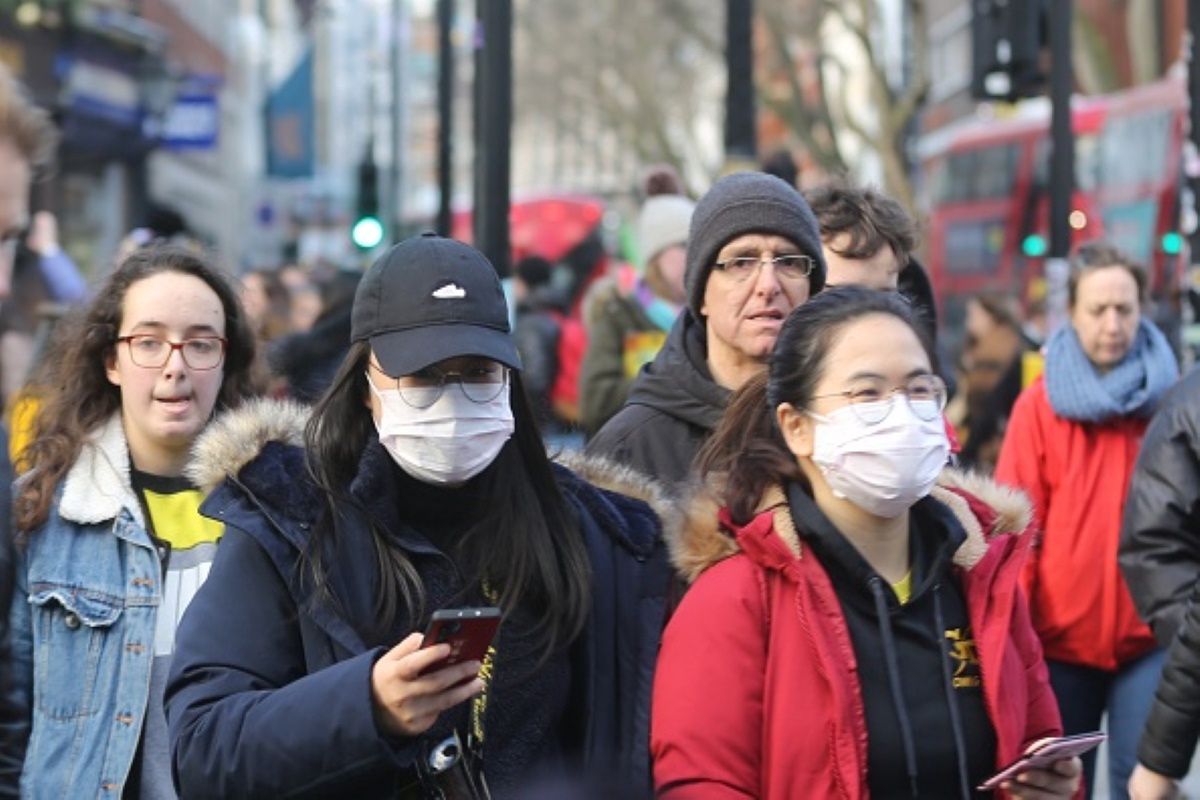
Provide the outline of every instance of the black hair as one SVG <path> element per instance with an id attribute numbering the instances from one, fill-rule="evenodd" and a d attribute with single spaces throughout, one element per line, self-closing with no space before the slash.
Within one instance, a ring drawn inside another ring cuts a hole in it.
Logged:
<path id="1" fill-rule="evenodd" d="M 535 645 L 546 657 L 579 636 L 590 609 L 590 567 L 582 535 L 553 474 L 518 370 L 511 370 L 510 398 L 515 430 L 491 467 L 477 478 L 489 512 L 485 521 L 466 533 L 457 548 L 471 565 L 483 573 L 477 576 L 499 591 L 498 604 L 507 615 L 519 606 L 536 614 Z M 371 350 L 367 341 L 352 345 L 327 392 L 318 403 L 305 431 L 308 472 L 327 500 L 322 520 L 314 527 L 306 559 L 319 596 L 332 600 L 326 558 L 334 538 L 333 515 L 347 503 L 365 511 L 348 493 L 364 448 L 377 436 L 371 415 L 364 402 L 368 394 L 366 371 Z M 369 520 L 378 566 L 378 592 L 375 611 L 379 626 L 406 614 L 415 621 L 425 615 L 425 598 L 420 576 L 405 554 L 373 520 Z"/>

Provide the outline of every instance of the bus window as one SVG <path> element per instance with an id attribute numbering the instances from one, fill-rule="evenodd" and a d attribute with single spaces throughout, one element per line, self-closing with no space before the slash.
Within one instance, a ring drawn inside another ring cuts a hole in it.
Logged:
<path id="1" fill-rule="evenodd" d="M 952 222 L 946 225 L 944 236 L 944 264 L 948 272 L 958 275 L 995 274 L 998 270 L 1004 246 L 1005 222 L 1003 218 L 989 220 Z"/>
<path id="2" fill-rule="evenodd" d="M 1090 192 L 1095 190 L 1100 182 L 1101 162 L 1101 147 L 1096 134 L 1080 134 L 1075 139 L 1075 163 L 1076 191 Z M 1048 187 L 1049 181 L 1051 142 L 1049 137 L 1038 139 L 1034 153 L 1034 163 L 1033 180 L 1035 186 Z"/>
<path id="3" fill-rule="evenodd" d="M 1148 183 L 1160 183 L 1166 179 L 1165 172 L 1171 135 L 1171 111 L 1164 109 L 1123 117 L 1110 117 L 1103 132 L 1101 172 L 1101 183 L 1105 188 L 1132 187 Z"/>
<path id="4" fill-rule="evenodd" d="M 1015 143 L 1005 145 L 978 148 L 948 155 L 937 174 L 937 188 L 934 194 L 937 205 L 1004 198 L 1011 194 L 1016 175 L 1018 148 Z"/>

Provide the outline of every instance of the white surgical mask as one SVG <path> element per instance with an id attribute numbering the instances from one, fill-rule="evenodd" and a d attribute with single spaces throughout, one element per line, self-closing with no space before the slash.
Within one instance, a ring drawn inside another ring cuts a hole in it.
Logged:
<path id="1" fill-rule="evenodd" d="M 368 380 L 371 391 L 379 400 L 381 411 L 376 426 L 380 440 L 398 466 L 415 479 L 432 484 L 453 486 L 465 483 L 492 463 L 515 430 L 508 384 L 490 401 L 479 403 L 467 398 L 459 384 L 453 383 L 444 387 L 439 398 L 427 408 L 416 408 L 406 403 L 396 388 L 378 389 Z"/>
<path id="2" fill-rule="evenodd" d="M 877 516 L 894 519 L 931 491 L 948 458 L 949 446 L 942 417 L 938 414 L 931 420 L 923 420 L 913 412 L 906 398 L 894 394 L 890 399 L 892 407 L 882 421 L 873 425 L 864 423 L 850 406 L 844 406 L 827 415 L 810 414 L 816 422 L 812 458 L 821 470 L 833 494 Z"/>

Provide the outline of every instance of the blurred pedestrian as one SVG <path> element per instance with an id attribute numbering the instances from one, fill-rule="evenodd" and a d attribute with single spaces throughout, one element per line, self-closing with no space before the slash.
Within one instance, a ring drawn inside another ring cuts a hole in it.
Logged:
<path id="1" fill-rule="evenodd" d="M 851 287 L 823 291 L 787 317 L 766 373 L 742 386 L 697 462 L 705 490 L 689 505 L 689 526 L 671 546 L 677 569 L 691 585 L 666 630 L 655 679 L 651 741 L 656 787 L 662 797 L 977 797 L 974 788 L 1043 737 L 1060 734 L 1059 717 L 1025 601 L 1017 586 L 1019 565 L 1032 535 L 1028 503 L 986 480 L 944 469 L 950 448 L 940 418 L 946 399 L 944 384 L 932 370 L 930 345 L 910 306 L 894 294 Z M 1014 797 L 1069 798 L 1079 783 L 1080 760 L 1069 759 L 1022 774 L 1003 787 Z"/>
<path id="2" fill-rule="evenodd" d="M 1156 695 L 1138 746 L 1136 767 L 1129 783 L 1130 796 L 1138 800 L 1179 797 L 1178 781 L 1188 774 L 1200 735 L 1200 575 L 1200 369 L 1193 369 L 1168 395 L 1146 431 L 1126 499 L 1119 560 L 1137 610 L 1149 624 L 1159 645 L 1168 649 Z"/>
<path id="3" fill-rule="evenodd" d="M 365 273 L 353 305 L 352 348 L 311 417 L 268 404 L 224 420 L 197 447 L 207 485 L 217 485 L 205 507 L 225 521 L 226 533 L 211 574 L 183 621 L 167 697 L 176 778 L 185 797 L 396 797 L 415 787 L 428 754 L 455 732 L 482 761 L 482 772 L 497 797 L 522 797 L 522 786 L 562 769 L 595 769 L 648 789 L 648 701 L 669 579 L 657 512 L 646 502 L 595 487 L 585 474 L 550 465 L 531 413 L 499 280 L 483 254 L 452 240 L 423 235 L 392 247 Z M 505 618 L 486 660 L 439 666 L 450 646 L 422 647 L 422 632 L 435 609 L 497 605 Z M 622 488 L 653 500 L 653 485 L 625 480 Z"/>
<path id="4" fill-rule="evenodd" d="M 551 394 L 558 372 L 558 346 L 566 298 L 552 280 L 554 265 L 546 259 L 535 255 L 520 259 L 513 267 L 513 288 L 516 310 L 513 337 L 522 361 L 522 375 L 539 428 L 545 435 L 559 433 L 564 428 L 554 411 Z"/>
<path id="5" fill-rule="evenodd" d="M 963 350 L 959 362 L 961 371 L 960 394 L 963 399 L 961 416 L 955 420 L 965 441 L 960 457 L 961 466 L 988 474 L 993 472 L 1013 407 L 1022 389 L 1024 353 L 1037 351 L 1039 345 L 1026 333 L 1018 315 L 1015 299 L 998 292 L 983 292 L 967 300 Z"/>
<path id="6" fill-rule="evenodd" d="M 949 361 L 941 355 L 936 307 L 932 284 L 925 270 L 912 254 L 917 242 L 917 227 L 915 221 L 896 200 L 872 188 L 861 188 L 844 181 L 835 181 L 806 191 L 805 195 L 820 225 L 823 251 L 828 266 L 827 287 L 854 285 L 885 291 L 897 291 L 911 302 L 918 313 L 918 320 L 934 344 L 934 369 L 947 385 L 952 398 L 957 390 L 954 370 L 944 368 Z M 952 452 L 958 452 L 960 446 L 949 428 Z"/>
<path id="7" fill-rule="evenodd" d="M 29 219 L 28 198 L 35 173 L 48 165 L 57 146 L 57 136 L 48 113 L 31 102 L 22 87 L 4 66 L 0 66 L 0 282 L 7 284 L 11 279 L 19 238 Z M 7 430 L 0 424 L 0 503 L 0 797 L 16 797 L 21 767 L 22 734 L 20 729 L 23 710 L 11 686 L 12 660 L 9 647 L 9 610 L 13 595 L 13 569 L 11 507 L 11 489 L 12 469 L 8 457 Z"/>
<path id="8" fill-rule="evenodd" d="M 108 278 L 82 316 L 60 330 L 64 343 L 38 414 L 36 436 L 22 457 L 27 474 L 15 497 L 15 519 L 22 538 L 12 614 L 14 691 L 26 713 L 19 728 L 29 738 L 20 782 L 22 797 L 174 797 L 161 695 L 174 646 L 176 623 L 207 573 L 223 527 L 198 515 L 199 493 L 184 475 L 191 445 L 218 407 L 234 407 L 249 395 L 254 346 L 231 284 L 209 264 L 188 250 L 157 246 L 138 249 Z"/>
<path id="9" fill-rule="evenodd" d="M 788 147 L 780 147 L 764 157 L 760 164 L 761 171 L 779 178 L 789 185 L 795 188 L 800 188 L 800 173 L 795 158 Z"/>
<path id="10" fill-rule="evenodd" d="M 294 333 L 276 340 L 268 351 L 268 362 L 272 372 L 284 381 L 279 393 L 304 404 L 315 403 L 330 385 L 350 346 L 351 314 L 355 291 L 361 278 L 360 271 L 341 270 L 334 273 L 318 288 L 312 290 L 317 293 L 320 309 L 314 322 Z"/>
<path id="11" fill-rule="evenodd" d="M 718 181 L 697 203 L 689 231 L 685 276 L 687 307 L 670 331 L 664 347 L 636 378 L 625 405 L 588 443 L 586 453 L 608 457 L 674 487 L 686 479 L 693 457 L 717 425 L 732 392 L 765 369 L 767 359 L 786 314 L 824 286 L 825 268 L 817 222 L 801 194 L 777 178 L 758 172 L 730 174 Z"/>
<path id="12" fill-rule="evenodd" d="M 1046 372 L 1021 394 L 1013 409 L 997 463 L 996 478 L 1029 494 L 1042 535 L 1022 573 L 1033 620 L 1044 647 L 1066 734 L 1096 730 L 1107 712 L 1110 796 L 1123 799 L 1135 763 L 1137 743 L 1157 686 L 1163 657 L 1148 626 L 1139 617 L 1116 561 L 1126 491 L 1144 432 L 1164 393 L 1176 382 L 1176 360 L 1164 336 L 1141 313 L 1147 287 L 1144 271 L 1126 255 L 1103 241 L 1081 246 L 1073 257 L 1068 284 L 1069 320 L 1046 344 Z M 1084 758 L 1089 793 L 1096 759 L 1093 752 Z"/>
<path id="13" fill-rule="evenodd" d="M 684 280 L 688 231 L 695 205 L 690 199 L 674 192 L 680 187 L 669 175 L 660 171 L 649 173 L 645 190 L 646 198 L 640 210 L 637 223 L 638 248 L 642 258 L 641 274 L 631 268 L 619 271 L 594 288 L 584 313 L 588 332 L 588 345 L 580 377 L 581 423 L 587 432 L 594 434 L 621 408 L 638 373 L 661 349 L 686 300 Z"/>
<path id="14" fill-rule="evenodd" d="M 291 332 L 291 297 L 277 270 L 258 269 L 249 271 L 242 275 L 240 299 L 251 327 L 262 343 L 267 344 Z"/>

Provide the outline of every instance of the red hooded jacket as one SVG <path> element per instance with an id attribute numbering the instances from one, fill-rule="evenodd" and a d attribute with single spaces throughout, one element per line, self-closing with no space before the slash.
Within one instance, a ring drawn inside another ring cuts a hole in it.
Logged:
<path id="1" fill-rule="evenodd" d="M 868 735 L 853 646 L 836 593 L 824 568 L 802 544 L 781 491 L 766 498 L 761 512 L 744 528 L 733 525 L 723 510 L 719 530 L 714 506 L 692 511 L 689 526 L 672 545 L 676 566 L 692 584 L 666 630 L 655 679 L 651 739 L 656 790 L 665 798 L 866 798 Z M 995 730 L 997 768 L 1013 760 L 1036 739 L 1061 733 L 1060 719 L 1018 579 L 1028 538 L 1029 510 L 1024 500 L 983 480 L 947 473 L 933 495 L 952 509 L 968 536 L 954 555 L 977 644 L 987 712 Z M 978 498 L 986 493 L 993 506 Z"/>

